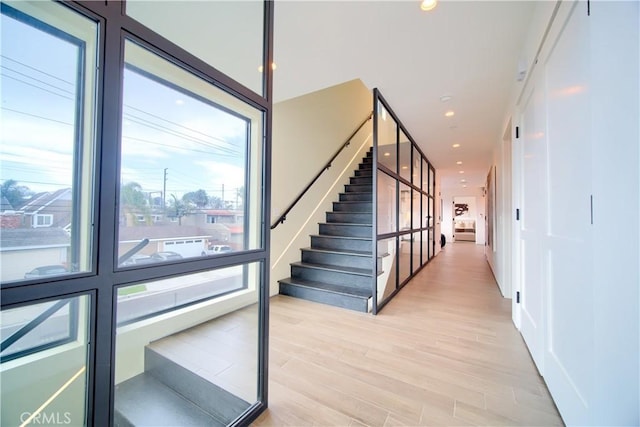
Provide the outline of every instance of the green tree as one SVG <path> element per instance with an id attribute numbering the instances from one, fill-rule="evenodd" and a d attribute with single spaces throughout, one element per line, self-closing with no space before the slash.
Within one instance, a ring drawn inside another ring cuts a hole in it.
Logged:
<path id="1" fill-rule="evenodd" d="M 121 186 L 120 196 L 121 210 L 125 213 L 131 215 L 145 215 L 145 222 L 150 223 L 149 209 L 146 196 L 142 189 L 141 185 L 135 182 L 130 182 Z M 134 225 L 138 223 L 138 221 L 134 221 Z"/>
<path id="2" fill-rule="evenodd" d="M 0 187 L 1 192 L 1 196 L 6 198 L 13 208 L 19 208 L 25 200 L 29 197 L 34 194 L 27 186 L 18 185 L 18 181 L 13 179 L 9 179 L 4 181 Z"/>
<path id="3" fill-rule="evenodd" d="M 225 209 L 225 204 L 223 200 L 219 197 L 215 196 L 211 196 L 209 199 L 209 206 L 213 209 Z"/>
<path id="4" fill-rule="evenodd" d="M 185 204 L 197 207 L 198 208 L 202 208 L 206 207 L 209 203 L 209 198 L 205 190 L 201 189 L 193 192 L 189 192 L 183 195 L 182 200 Z"/>

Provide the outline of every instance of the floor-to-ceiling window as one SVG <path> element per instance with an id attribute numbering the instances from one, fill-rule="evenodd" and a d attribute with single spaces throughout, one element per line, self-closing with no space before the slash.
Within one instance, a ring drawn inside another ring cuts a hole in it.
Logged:
<path id="1" fill-rule="evenodd" d="M 374 89 L 374 156 L 376 167 L 374 186 L 375 225 L 373 238 L 377 243 L 375 256 L 379 259 L 374 300 L 374 313 L 390 300 L 400 288 L 406 284 L 434 255 L 434 216 L 435 170 L 379 92 Z"/>
<path id="2" fill-rule="evenodd" d="M 1 6 L 1 88 L 0 177 L 3 200 L 0 213 L 1 321 L 0 383 L 2 390 L 2 425 L 53 424 L 83 425 L 246 424 L 266 406 L 270 120 L 272 5 L 267 2 L 96 2 L 2 1 Z"/>

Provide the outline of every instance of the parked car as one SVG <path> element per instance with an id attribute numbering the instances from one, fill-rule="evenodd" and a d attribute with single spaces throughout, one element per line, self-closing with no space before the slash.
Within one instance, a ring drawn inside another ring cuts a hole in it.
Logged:
<path id="1" fill-rule="evenodd" d="M 121 267 L 128 266 L 146 264 L 157 262 L 157 260 L 156 260 L 150 256 L 146 255 L 139 254 L 135 254 L 120 264 Z"/>
<path id="2" fill-rule="evenodd" d="M 202 256 L 209 255 L 214 255 L 226 253 L 231 252 L 233 251 L 232 247 L 228 245 L 210 245 L 207 250 L 202 252 Z"/>
<path id="3" fill-rule="evenodd" d="M 27 279 L 38 278 L 48 276 L 53 276 L 60 275 L 68 273 L 68 270 L 64 266 L 60 265 L 48 265 L 46 266 L 42 266 L 35 268 L 29 272 L 25 273 L 24 278 Z"/>
<path id="4" fill-rule="evenodd" d="M 178 253 L 170 251 L 163 251 L 161 252 L 156 252 L 151 255 L 151 258 L 155 260 L 156 261 L 166 261 L 179 260 L 184 258 Z"/>

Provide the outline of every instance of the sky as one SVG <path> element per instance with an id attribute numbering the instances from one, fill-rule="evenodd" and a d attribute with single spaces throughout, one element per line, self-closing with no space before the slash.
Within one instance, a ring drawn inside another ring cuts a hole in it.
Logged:
<path id="1" fill-rule="evenodd" d="M 121 167 L 121 183 L 138 182 L 146 192 L 162 192 L 166 168 L 167 201 L 172 193 L 180 198 L 186 192 L 204 189 L 211 196 L 221 197 L 224 185 L 224 200 L 236 200 L 236 189 L 244 185 L 247 130 L 247 121 L 230 114 L 186 91 L 173 88 L 161 81 L 127 67 L 124 74 Z M 35 191 L 49 191 L 72 186 L 72 177 L 78 79 L 78 45 L 1 15 L 0 78 L 0 181 L 13 179 Z"/>

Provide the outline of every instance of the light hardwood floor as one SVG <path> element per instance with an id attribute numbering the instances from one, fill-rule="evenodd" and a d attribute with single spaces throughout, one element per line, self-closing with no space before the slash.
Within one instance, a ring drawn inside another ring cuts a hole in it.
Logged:
<path id="1" fill-rule="evenodd" d="M 258 426 L 350 426 L 433 425 L 562 425 L 562 421 L 511 319 L 511 301 L 502 298 L 483 254 L 483 247 L 470 243 L 450 244 L 376 316 L 358 313 L 283 296 L 272 297 L 270 315 L 269 407 L 254 423 Z"/>

